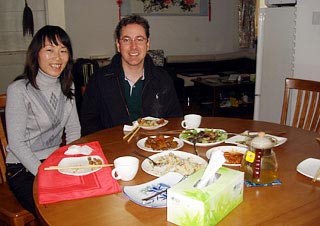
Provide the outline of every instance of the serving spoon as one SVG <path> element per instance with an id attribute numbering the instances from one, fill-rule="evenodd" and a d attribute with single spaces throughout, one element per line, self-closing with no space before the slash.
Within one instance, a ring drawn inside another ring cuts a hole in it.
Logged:
<path id="1" fill-rule="evenodd" d="M 196 147 L 197 139 L 198 138 L 193 138 L 192 143 L 193 143 L 194 151 L 197 156 L 199 156 L 199 154 Z"/>
<path id="2" fill-rule="evenodd" d="M 144 155 L 136 151 L 133 151 L 133 153 L 137 155 L 146 159 L 150 160 L 153 165 L 155 166 L 161 164 L 159 163 L 158 163 L 153 160 L 147 156 Z"/>

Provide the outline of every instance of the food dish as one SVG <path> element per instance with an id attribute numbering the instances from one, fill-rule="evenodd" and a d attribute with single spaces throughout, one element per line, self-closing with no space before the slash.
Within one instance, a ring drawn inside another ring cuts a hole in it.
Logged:
<path id="1" fill-rule="evenodd" d="M 238 153 L 245 154 L 245 153 L 247 149 L 246 147 L 230 146 L 218 146 L 220 147 L 215 147 L 208 150 L 206 153 L 207 158 L 210 159 L 211 156 L 213 152 L 215 152 L 219 150 L 225 153 L 226 152 L 232 153 L 234 152 Z M 229 166 L 239 166 L 242 164 L 240 163 L 228 163 L 228 161 L 227 161 L 222 165 Z"/>
<path id="2" fill-rule="evenodd" d="M 147 130 L 154 130 L 164 126 L 168 123 L 168 120 L 167 120 L 153 117 L 147 116 L 149 117 L 145 117 L 141 119 L 146 123 L 139 123 L 139 126 L 144 129 Z M 159 122 L 162 122 L 160 125 Z"/>
<path id="3" fill-rule="evenodd" d="M 178 144 L 176 148 L 173 148 L 165 150 L 155 150 L 151 148 L 145 146 L 145 141 L 146 141 L 148 137 L 146 137 L 141 139 L 137 142 L 137 146 L 141 149 L 145 151 L 152 152 L 156 152 L 171 151 L 180 149 L 184 144 L 182 140 L 178 138 L 174 137 L 174 139 L 172 139 L 178 143 Z M 154 137 L 156 136 L 152 136 L 150 137 Z M 167 137 L 169 136 L 164 136 Z"/>
<path id="4" fill-rule="evenodd" d="M 230 144 L 234 144 L 238 146 L 247 147 L 247 145 L 245 143 L 246 140 L 251 139 L 248 136 L 244 135 L 237 135 L 232 137 L 231 137 L 226 140 L 225 139 L 225 143 Z M 287 141 L 287 138 L 283 137 L 274 136 L 274 135 L 267 134 L 264 136 L 268 137 L 274 141 L 275 141 L 275 147 L 279 146 L 283 144 Z M 250 136 L 254 136 L 257 135 L 257 132 L 252 132 L 251 131 Z"/>
<path id="5" fill-rule="evenodd" d="M 227 138 L 227 134 L 225 130 L 219 129 L 218 129 L 199 128 L 195 129 L 190 129 L 182 131 L 182 133 L 180 133 L 179 138 L 183 140 L 184 142 L 188 144 L 193 145 L 192 139 L 197 139 L 196 146 L 203 147 L 207 147 L 216 145 L 224 142 Z M 216 136 L 213 141 L 210 137 L 208 140 L 204 140 L 202 134 L 204 132 L 219 132 L 218 136 L 218 140 Z M 201 141 L 200 143 L 199 138 L 200 138 L 204 141 Z M 201 134 L 201 137 L 199 137 L 198 138 L 199 134 Z"/>
<path id="6" fill-rule="evenodd" d="M 177 151 L 166 151 L 164 152 L 158 153 L 148 157 L 157 162 L 157 160 L 162 159 L 165 157 L 167 157 L 171 154 L 175 155 L 175 156 L 184 160 L 189 159 L 190 162 L 188 162 L 184 164 L 182 164 L 185 168 L 188 166 L 192 167 L 193 166 L 202 168 L 207 166 L 207 161 L 200 157 L 196 155 L 187 152 Z M 180 170 L 180 168 L 176 168 L 175 166 L 171 165 L 163 165 L 155 166 L 149 162 L 151 161 L 147 159 L 146 159 L 142 162 L 141 166 L 144 171 L 149 174 L 158 177 L 163 175 L 168 171 L 174 171 L 176 172 Z M 189 167 L 188 169 L 185 170 L 189 170 Z"/>
<path id="7" fill-rule="evenodd" d="M 93 156 L 71 157 L 64 158 L 59 162 L 58 167 L 78 166 L 82 166 L 89 165 L 89 158 L 94 161 L 100 164 L 95 164 L 98 165 L 104 164 L 104 162 L 102 158 L 99 156 L 95 155 Z M 80 168 L 78 169 L 59 169 L 58 171 L 63 174 L 69 175 L 80 176 L 87 175 L 91 173 L 95 172 L 101 169 L 101 168 Z"/>
<path id="8" fill-rule="evenodd" d="M 308 178 L 313 178 L 315 175 L 320 166 L 320 159 L 310 158 L 308 158 L 299 163 L 297 167 L 297 171 L 305 176 L 310 177 Z M 318 177 L 317 180 L 320 181 L 320 177 Z"/>
<path id="9" fill-rule="evenodd" d="M 156 179 L 143 184 L 132 186 L 124 186 L 123 189 L 124 194 L 131 200 L 136 203 L 142 206 L 153 208 L 163 208 L 167 206 L 167 194 L 168 193 L 164 192 L 146 201 L 141 200 L 148 197 L 150 197 L 171 187 L 179 182 L 183 179 L 183 175 L 175 172 L 170 172 Z"/>

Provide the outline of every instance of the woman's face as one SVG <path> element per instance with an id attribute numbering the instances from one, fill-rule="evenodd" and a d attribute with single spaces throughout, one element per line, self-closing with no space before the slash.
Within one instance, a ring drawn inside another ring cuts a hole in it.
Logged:
<path id="1" fill-rule="evenodd" d="M 69 52 L 67 48 L 58 40 L 58 45 L 55 45 L 52 41 L 52 44 L 46 37 L 45 42 L 45 44 L 40 50 L 38 54 L 38 60 L 40 69 L 47 74 L 54 77 L 59 77 L 62 72 L 66 66 L 68 62 L 69 58 Z"/>

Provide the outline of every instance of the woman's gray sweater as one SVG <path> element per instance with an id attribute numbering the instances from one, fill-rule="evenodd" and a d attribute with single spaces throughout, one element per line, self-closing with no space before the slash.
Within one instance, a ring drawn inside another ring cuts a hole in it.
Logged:
<path id="1" fill-rule="evenodd" d="M 22 163 L 32 174 L 36 175 L 40 164 L 40 160 L 46 159 L 51 153 L 58 149 L 62 141 L 63 130 L 65 127 L 66 137 L 66 142 L 69 143 L 80 137 L 80 125 L 75 103 L 75 99 L 69 100 L 62 92 L 59 78 L 50 76 L 39 70 L 36 80 L 40 90 L 36 89 L 29 84 L 26 87 L 27 81 L 24 79 L 18 80 L 9 85 L 7 91 L 7 99 L 5 112 L 8 142 L 6 163 Z"/>

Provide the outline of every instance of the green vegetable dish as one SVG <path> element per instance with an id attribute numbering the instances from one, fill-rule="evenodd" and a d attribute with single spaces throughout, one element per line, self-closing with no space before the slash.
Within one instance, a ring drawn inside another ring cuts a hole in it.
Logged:
<path id="1" fill-rule="evenodd" d="M 194 143 L 192 142 L 196 141 L 196 143 L 206 144 L 213 143 L 226 140 L 228 137 L 226 131 L 218 129 L 210 129 L 204 128 L 206 129 L 191 129 L 182 131 L 182 132 L 179 137 L 182 139 Z"/>

